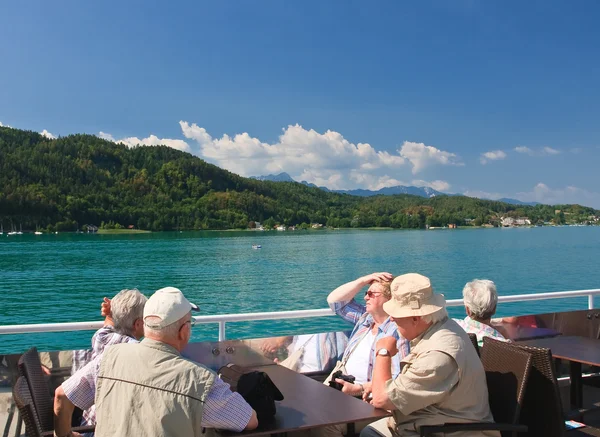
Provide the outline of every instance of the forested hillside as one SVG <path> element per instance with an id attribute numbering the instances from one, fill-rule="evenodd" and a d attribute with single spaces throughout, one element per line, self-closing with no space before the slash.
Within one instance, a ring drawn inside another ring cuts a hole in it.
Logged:
<path id="1" fill-rule="evenodd" d="M 409 195 L 361 197 L 332 193 L 293 182 L 269 182 L 244 178 L 210 164 L 195 156 L 164 146 L 130 148 L 89 135 L 75 135 L 51 140 L 35 132 L 0 127 L 0 220 L 5 230 L 22 225 L 24 230 L 40 229 L 74 231 L 86 224 L 100 225 L 109 223 L 151 230 L 247 228 L 251 222 L 259 221 L 269 225 L 280 223 L 288 225 L 315 223 L 338 227 L 358 227 L 389 226 L 399 228 L 418 228 L 426 225 L 441 226 L 451 223 L 464 224 L 467 218 L 472 224 L 496 223 L 500 215 L 527 216 L 533 221 L 565 221 L 565 213 L 572 219 L 600 214 L 597 210 L 578 206 L 520 206 L 471 198 L 442 196 L 429 199 Z"/>

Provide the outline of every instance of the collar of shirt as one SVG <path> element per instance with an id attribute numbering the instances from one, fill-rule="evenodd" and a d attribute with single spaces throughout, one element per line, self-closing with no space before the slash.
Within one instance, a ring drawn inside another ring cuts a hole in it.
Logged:
<path id="1" fill-rule="evenodd" d="M 144 346 L 175 355 L 180 355 L 180 352 L 172 346 L 165 343 L 147 338 L 144 338 L 141 343 Z"/>
<path id="2" fill-rule="evenodd" d="M 410 342 L 410 347 L 411 351 L 416 347 L 421 340 L 429 335 L 434 327 L 440 325 L 444 323 L 448 320 L 448 317 L 445 317 L 444 319 L 438 322 L 433 324 L 418 336 L 412 340 Z"/>
<path id="3" fill-rule="evenodd" d="M 463 322 L 466 326 L 470 326 L 474 327 L 479 330 L 491 333 L 496 333 L 497 331 L 495 328 L 487 324 L 478 321 L 467 316 L 463 321 Z"/>
<path id="4" fill-rule="evenodd" d="M 359 322 L 361 326 L 369 327 L 370 328 L 375 322 L 371 314 L 367 313 L 365 313 L 363 317 L 363 320 Z M 390 322 L 390 318 L 388 316 L 378 327 L 378 331 L 381 332 L 385 332 L 387 326 Z"/>

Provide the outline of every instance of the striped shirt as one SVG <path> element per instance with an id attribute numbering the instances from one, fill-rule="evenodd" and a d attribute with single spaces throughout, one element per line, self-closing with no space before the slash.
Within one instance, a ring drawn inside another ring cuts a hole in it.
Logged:
<path id="1" fill-rule="evenodd" d="M 252 409 L 239 393 L 235 393 L 230 390 L 230 386 L 219 378 L 216 378 L 207 395 L 204 405 L 204 411 L 202 419 L 202 427 L 229 430 L 239 432 L 243 430 L 249 422 L 252 414 Z M 64 382 L 62 388 L 67 398 L 76 406 L 84 410 L 90 409 L 95 403 L 96 387 L 102 356 L 101 354 Z"/>
<path id="2" fill-rule="evenodd" d="M 507 341 L 505 337 L 492 327 L 488 325 L 475 320 L 467 316 L 464 320 L 454 319 L 467 333 L 471 333 L 476 334 L 479 346 L 481 347 L 483 344 L 483 337 L 490 337 L 496 339 L 496 340 Z"/>
<path id="3" fill-rule="evenodd" d="M 328 304 L 332 310 L 346 321 L 355 325 L 345 350 L 343 360 L 347 360 L 350 354 L 354 349 L 358 343 L 368 332 L 372 327 L 374 323 L 373 317 L 367 312 L 365 306 L 352 299 L 353 300 L 336 302 Z M 409 342 L 401 336 L 397 330 L 396 324 L 388 317 L 379 327 L 371 348 L 367 374 L 367 380 L 371 382 L 376 353 L 376 344 L 379 339 L 389 336 L 393 336 L 398 340 L 397 345 L 398 353 L 392 359 L 392 377 L 395 378 L 400 372 L 400 361 L 409 354 L 410 348 Z"/>
<path id="4" fill-rule="evenodd" d="M 137 339 L 117 332 L 113 326 L 109 325 L 105 325 L 94 333 L 92 340 L 92 349 L 83 351 L 75 351 L 80 353 L 74 355 L 72 370 L 72 374 L 75 374 L 78 370 L 82 368 L 97 357 L 102 355 L 105 348 L 111 345 L 123 343 L 138 343 Z M 91 405 L 90 408 L 83 410 L 81 425 L 96 425 L 96 416 L 95 405 Z M 86 433 L 85 436 L 90 437 L 93 433 Z"/>
<path id="5" fill-rule="evenodd" d="M 105 325 L 94 333 L 92 340 L 92 349 L 86 350 L 76 350 L 73 354 L 72 374 L 74 374 L 97 356 L 102 354 L 104 348 L 110 345 L 122 343 L 134 343 L 139 341 L 134 338 L 117 332 L 113 326 L 109 325 Z"/>

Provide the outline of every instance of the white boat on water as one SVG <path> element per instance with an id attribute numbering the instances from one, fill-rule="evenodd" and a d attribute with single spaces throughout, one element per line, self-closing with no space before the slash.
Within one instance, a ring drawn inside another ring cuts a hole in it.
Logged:
<path id="1" fill-rule="evenodd" d="M 262 247 L 261 245 L 257 244 L 253 244 L 252 247 L 252 249 L 261 249 Z"/>
<path id="2" fill-rule="evenodd" d="M 35 231 L 34 234 L 37 235 L 42 235 L 43 233 L 39 231 Z"/>

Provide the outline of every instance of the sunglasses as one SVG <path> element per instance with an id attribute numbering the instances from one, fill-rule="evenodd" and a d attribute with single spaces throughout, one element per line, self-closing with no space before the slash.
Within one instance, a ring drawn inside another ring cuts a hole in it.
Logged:
<path id="1" fill-rule="evenodd" d="M 376 297 L 384 293 L 382 292 L 374 292 L 370 290 L 367 290 L 365 293 L 365 297 L 368 296 L 370 298 Z"/>

